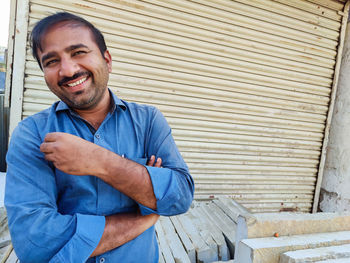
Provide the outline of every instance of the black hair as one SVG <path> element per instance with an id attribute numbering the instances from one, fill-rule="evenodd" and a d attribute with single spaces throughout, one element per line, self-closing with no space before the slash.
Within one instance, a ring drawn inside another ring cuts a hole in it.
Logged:
<path id="1" fill-rule="evenodd" d="M 46 17 L 38 22 L 34 27 L 31 33 L 31 37 L 30 38 L 33 57 L 36 59 L 41 69 L 42 69 L 40 59 L 38 55 L 38 50 L 42 51 L 42 39 L 45 34 L 50 28 L 59 23 L 64 22 L 72 22 L 79 25 L 86 27 L 90 30 L 97 45 L 103 57 L 107 49 L 104 38 L 101 32 L 92 24 L 83 18 L 67 12 L 59 12 L 52 15 Z"/>

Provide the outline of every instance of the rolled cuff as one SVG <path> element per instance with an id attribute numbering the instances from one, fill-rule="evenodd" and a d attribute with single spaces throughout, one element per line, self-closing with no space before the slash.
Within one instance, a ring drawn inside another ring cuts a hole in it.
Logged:
<path id="1" fill-rule="evenodd" d="M 161 215 L 168 215 L 177 214 L 176 207 L 172 203 L 176 203 L 179 198 L 179 193 L 178 189 L 176 176 L 173 175 L 173 170 L 166 168 L 160 168 L 149 166 L 145 166 L 150 176 L 152 182 L 154 194 L 156 198 L 157 204 L 157 210 L 151 209 L 141 204 L 139 204 L 140 211 L 142 215 L 146 215 L 154 213 Z"/>
<path id="2" fill-rule="evenodd" d="M 75 234 L 72 237 L 63 247 L 48 263 L 57 263 L 62 262 L 73 263 L 86 262 L 86 261 L 95 249 L 100 241 L 105 227 L 105 217 L 103 216 L 76 214 L 77 219 L 76 230 Z"/>

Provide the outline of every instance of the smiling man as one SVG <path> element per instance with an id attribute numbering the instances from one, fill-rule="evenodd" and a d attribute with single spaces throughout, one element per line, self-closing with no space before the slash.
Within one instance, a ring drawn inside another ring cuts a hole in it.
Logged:
<path id="1" fill-rule="evenodd" d="M 42 70 L 48 87 L 61 101 L 54 103 L 50 108 L 23 120 L 13 132 L 7 156 L 8 168 L 6 182 L 5 202 L 13 245 L 17 255 L 22 262 L 158 262 L 158 249 L 154 227 L 159 215 L 168 216 L 183 213 L 188 209 L 193 199 L 194 183 L 172 137 L 170 128 L 161 113 L 154 107 L 121 101 L 107 87 L 112 61 L 101 32 L 86 20 L 69 13 L 61 12 L 45 18 L 35 25 L 31 37 L 33 54 Z"/>

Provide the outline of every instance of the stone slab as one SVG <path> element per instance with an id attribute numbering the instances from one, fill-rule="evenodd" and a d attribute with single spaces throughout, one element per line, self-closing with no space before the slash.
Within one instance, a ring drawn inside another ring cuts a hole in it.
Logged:
<path id="1" fill-rule="evenodd" d="M 311 249 L 308 249 L 293 251 L 286 252 L 280 255 L 280 263 L 295 263 L 314 262 L 324 260 L 342 258 L 350 258 L 350 244 L 346 244 L 346 245 L 323 247 Z"/>
<path id="2" fill-rule="evenodd" d="M 174 259 L 176 263 L 191 263 L 191 262 L 179 238 L 175 231 L 174 227 L 172 223 L 169 218 L 170 217 L 160 217 L 159 221 L 160 223 L 160 227 L 162 227 L 165 238 L 170 249 Z"/>
<path id="3" fill-rule="evenodd" d="M 174 259 L 169 246 L 167 243 L 167 241 L 162 227 L 159 221 L 157 221 L 157 222 L 155 225 L 159 247 L 160 253 L 162 254 L 163 258 L 164 261 L 168 263 L 175 263 Z"/>
<path id="4" fill-rule="evenodd" d="M 6 263 L 18 263 L 19 261 L 16 254 L 14 250 L 13 249 L 6 261 Z"/>
<path id="5" fill-rule="evenodd" d="M 199 231 L 203 232 L 207 231 L 212 238 L 215 243 L 216 247 L 218 251 L 218 256 L 219 260 L 226 260 L 226 261 L 230 259 L 230 253 L 228 248 L 223 234 L 219 228 L 214 224 L 211 221 L 207 215 L 206 215 L 201 206 L 199 206 L 192 209 L 191 209 L 189 213 L 193 215 L 196 220 L 195 221 L 197 227 Z"/>
<path id="6" fill-rule="evenodd" d="M 240 240 L 250 238 L 269 237 L 273 237 L 277 232 L 279 236 L 297 235 L 317 233 L 321 233 L 343 231 L 350 231 L 350 212 L 336 213 L 317 213 L 313 214 L 301 213 L 293 213 L 283 212 L 281 213 L 267 213 L 245 214 L 239 215 L 237 219 L 237 227 L 235 241 L 236 239 L 236 246 L 239 244 Z"/>
<path id="7" fill-rule="evenodd" d="M 217 206 L 213 203 L 209 203 L 201 206 L 202 211 L 206 214 L 213 224 L 215 224 L 222 232 L 225 238 L 228 248 L 230 252 L 230 257 L 232 258 L 234 254 L 234 253 L 236 226 L 235 222 L 228 218 L 226 214 Z"/>
<path id="8" fill-rule="evenodd" d="M 248 209 L 247 209 L 232 199 L 224 196 L 219 196 L 218 199 L 214 200 L 213 199 L 213 203 L 217 205 L 226 215 L 232 220 L 237 224 L 237 220 L 240 215 L 244 215 L 247 218 L 252 216 Z"/>
<path id="9" fill-rule="evenodd" d="M 335 259 L 325 260 L 319 261 L 315 261 L 315 263 L 348 263 L 350 262 L 350 258 L 344 258 L 342 259 Z"/>
<path id="10" fill-rule="evenodd" d="M 0 250 L 0 262 L 3 263 L 7 262 L 8 259 L 13 250 L 12 244 L 8 245 L 8 246 L 1 249 Z"/>
<path id="11" fill-rule="evenodd" d="M 339 232 L 321 233 L 289 236 L 275 237 L 259 238 L 245 239 L 240 241 L 237 250 L 237 256 L 235 257 L 236 263 L 279 263 L 280 254 L 290 251 L 313 248 L 322 247 L 350 244 L 350 231 L 343 231 Z"/>
<path id="12" fill-rule="evenodd" d="M 196 252 L 194 247 L 192 243 L 182 226 L 180 222 L 176 216 L 171 216 L 170 219 L 175 228 L 178 235 L 184 247 L 185 251 L 186 251 L 191 263 L 196 263 Z"/>
<path id="13" fill-rule="evenodd" d="M 218 260 L 218 256 L 217 249 L 216 250 L 210 245 L 208 245 L 207 240 L 203 239 L 203 236 L 200 234 L 191 218 L 188 217 L 188 213 L 186 214 L 179 215 L 176 217 L 180 220 L 179 221 L 186 233 L 190 239 L 196 251 L 197 261 L 200 262 L 205 262 L 203 263 L 216 261 Z M 208 234 L 206 236 L 209 238 Z"/>

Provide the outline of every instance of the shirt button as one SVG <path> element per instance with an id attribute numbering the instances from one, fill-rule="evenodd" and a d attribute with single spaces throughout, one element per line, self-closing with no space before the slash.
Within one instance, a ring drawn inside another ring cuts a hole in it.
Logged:
<path id="1" fill-rule="evenodd" d="M 101 257 L 103 258 L 100 258 L 99 262 L 102 263 L 106 262 L 105 261 L 105 258 Z"/>
<path id="2" fill-rule="evenodd" d="M 101 135 L 97 134 L 94 136 L 98 139 L 101 137 L 99 136 Z"/>

